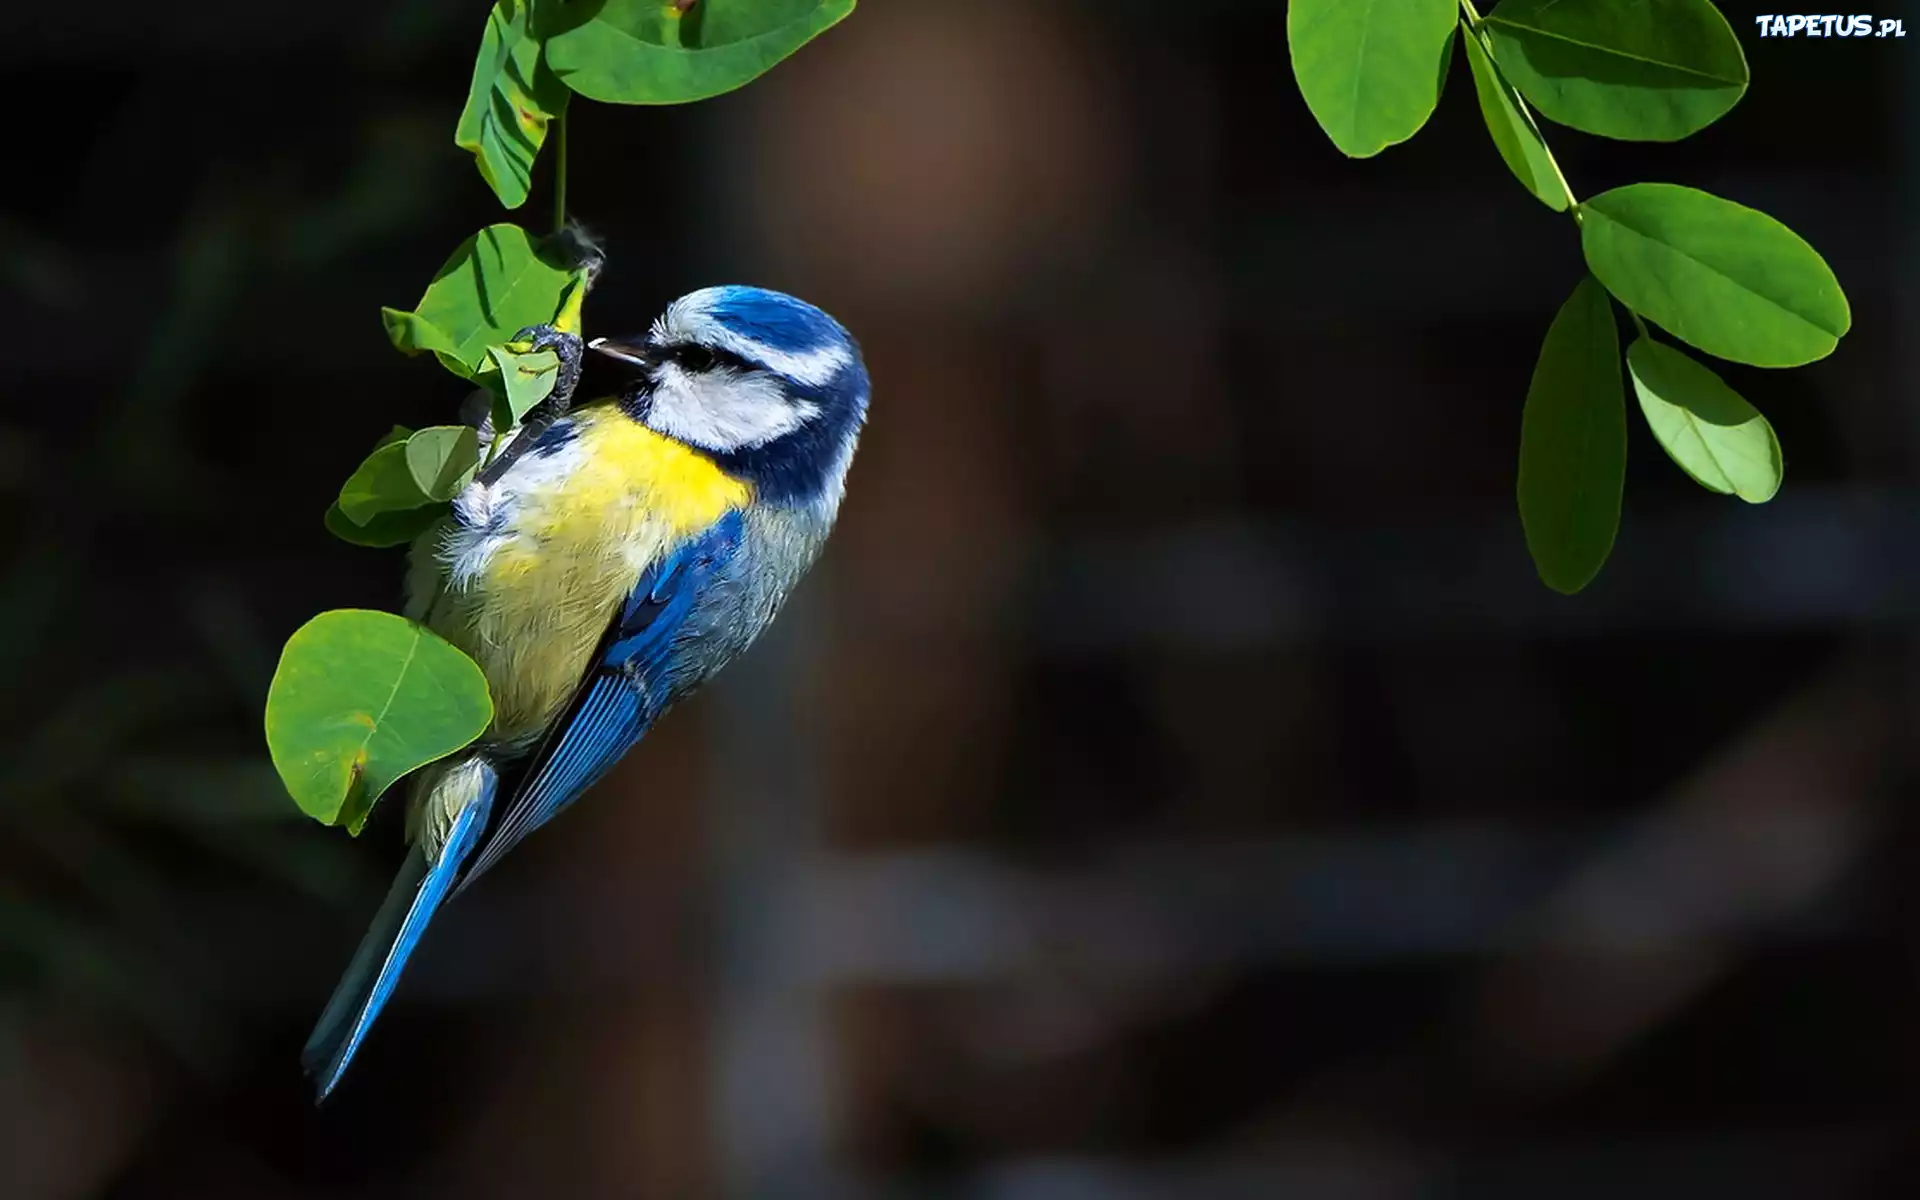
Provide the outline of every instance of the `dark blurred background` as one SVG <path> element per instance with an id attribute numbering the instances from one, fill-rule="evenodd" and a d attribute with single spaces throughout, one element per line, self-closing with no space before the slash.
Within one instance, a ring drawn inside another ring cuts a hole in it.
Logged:
<path id="1" fill-rule="evenodd" d="M 401 556 L 331 541 L 318 517 L 345 475 L 387 426 L 449 420 L 463 389 L 431 363 L 391 352 L 376 308 L 410 304 L 454 244 L 501 213 L 452 135 L 486 10 L 478 0 L 345 5 L 95 1 L 17 13 L 1 73 L 17 114 L 0 222 L 0 1197 L 99 1197 L 1194 1198 L 1872 1197 L 1920 1195 L 1920 875 L 1914 814 L 1920 622 L 1916 184 L 1920 184 L 1920 9 L 1907 42 L 1758 40 L 1745 6 L 1725 5 L 1753 61 L 1754 89 L 1726 120 L 1681 145 L 1619 145 L 1552 131 L 1577 193 L 1650 178 L 1697 185 L 1774 213 L 1824 252 L 1851 295 L 1856 325 L 1832 359 L 1800 371 L 1727 370 L 1780 429 L 1791 470 L 1779 500 L 1755 509 L 1695 488 L 1634 421 L 1627 506 L 1616 556 L 1588 594 L 1566 600 L 1534 581 L 1511 500 L 1520 406 L 1541 333 L 1581 271 L 1573 229 L 1518 188 L 1486 140 L 1462 63 L 1428 129 L 1373 162 L 1344 161 L 1314 126 L 1290 78 L 1279 0 L 877 0 L 744 92 L 686 109 L 575 108 L 571 203 L 612 254 L 588 328 L 636 331 L 682 290 L 735 279 L 787 288 L 834 310 L 865 344 L 877 398 L 838 537 L 770 638 L 442 920 L 335 1105 L 316 1113 L 298 1075 L 297 1050 L 399 857 L 397 810 L 356 843 L 297 817 L 265 762 L 258 715 L 280 641 L 320 608 L 396 605 Z M 544 172 L 522 222 L 550 221 Z"/>

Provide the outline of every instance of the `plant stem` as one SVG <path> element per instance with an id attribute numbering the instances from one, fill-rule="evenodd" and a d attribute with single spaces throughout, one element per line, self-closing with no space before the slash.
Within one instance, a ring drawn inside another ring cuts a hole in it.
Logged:
<path id="1" fill-rule="evenodd" d="M 1468 35 L 1477 38 L 1500 87 L 1504 90 L 1515 109 L 1533 130 L 1547 159 L 1568 201 L 1568 213 L 1578 227 L 1582 222 L 1582 216 L 1578 202 L 1564 173 L 1539 127 L 1539 123 L 1519 92 L 1502 74 L 1494 57 L 1492 45 L 1481 27 L 1482 19 L 1471 0 L 1458 0 L 1465 16 Z"/>
<path id="2" fill-rule="evenodd" d="M 562 106 L 562 111 L 554 119 L 555 149 L 554 193 L 555 205 L 554 232 L 557 233 L 565 229 L 567 222 L 568 129 L 566 106 Z"/>
<path id="3" fill-rule="evenodd" d="M 1640 338 L 1648 341 L 1652 340 L 1648 330 L 1641 316 L 1634 309 L 1628 308 L 1628 312 Z"/>
<path id="4" fill-rule="evenodd" d="M 1549 163 L 1553 167 L 1556 177 L 1568 199 L 1568 213 L 1577 227 L 1582 224 L 1583 218 L 1580 205 L 1565 175 L 1543 136 L 1541 144 Z M 1532 122 L 1532 115 L 1523 108 L 1520 112 Z M 1515 98 L 1516 104 L 1520 102 L 1516 92 Z M 1537 122 L 1535 126 L 1537 132 Z"/>

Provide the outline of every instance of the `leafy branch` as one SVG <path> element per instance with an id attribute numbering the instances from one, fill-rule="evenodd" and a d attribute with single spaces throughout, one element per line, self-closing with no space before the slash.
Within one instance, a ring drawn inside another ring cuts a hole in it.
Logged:
<path id="1" fill-rule="evenodd" d="M 1850 307 L 1830 268 L 1804 240 L 1768 215 L 1699 190 L 1666 183 L 1635 183 L 1580 201 L 1545 140 L 1542 121 L 1620 140 L 1673 141 L 1695 134 L 1727 113 L 1746 92 L 1750 73 L 1734 31 L 1709 0 L 1505 0 L 1484 16 L 1467 0 L 1384 0 L 1363 6 L 1340 0 L 1289 0 L 1288 38 L 1296 80 L 1316 119 L 1342 153 L 1365 158 L 1416 134 L 1436 107 L 1459 33 L 1482 115 L 1496 149 L 1516 179 L 1549 209 L 1572 216 L 1588 270 L 1549 327 L 1523 407 L 1517 498 L 1527 544 L 1543 583 L 1563 593 L 1579 592 L 1599 573 L 1615 543 L 1625 479 L 1626 419 L 1615 303 L 1626 311 L 1637 333 L 1623 359 L 1643 416 L 1662 449 L 1694 480 L 1710 490 L 1760 504 L 1776 494 L 1785 471 L 1779 442 L 1767 420 L 1711 369 L 1650 335 L 1649 324 L 1714 357 L 1760 367 L 1796 367 L 1827 356 L 1850 327 Z"/>
<path id="2" fill-rule="evenodd" d="M 554 228 L 542 238 L 511 222 L 489 225 L 455 248 L 412 309 L 383 308 L 381 316 L 391 344 L 409 355 L 431 354 L 445 370 L 475 386 L 460 421 L 413 431 L 397 425 L 377 441 L 324 514 L 325 528 L 346 542 L 369 547 L 413 545 L 424 554 L 459 494 L 504 451 L 555 389 L 562 363 L 554 352 L 517 339 L 535 326 L 580 334 L 584 302 L 600 258 L 569 226 L 568 113 L 576 98 L 620 104 L 681 104 L 741 88 L 853 11 L 855 0 L 614 0 L 591 4 L 546 0 L 496 0 L 489 13 L 454 139 L 506 209 L 527 203 L 540 151 L 552 135 Z M 265 733 L 277 772 L 302 811 L 358 834 L 379 795 L 406 773 L 461 749 L 483 733 L 493 715 L 485 676 L 466 654 L 417 622 L 373 610 L 334 610 L 315 617 L 288 639 L 266 700 Z"/>

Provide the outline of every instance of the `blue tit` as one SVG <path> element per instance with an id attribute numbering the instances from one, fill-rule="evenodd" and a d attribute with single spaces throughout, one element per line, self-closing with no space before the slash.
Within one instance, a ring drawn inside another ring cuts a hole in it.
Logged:
<path id="1" fill-rule="evenodd" d="M 789 295 L 733 285 L 696 291 L 672 303 L 644 338 L 595 340 L 589 347 L 626 363 L 634 381 L 614 397 L 570 407 L 582 349 L 577 337 L 539 331 L 563 361 L 557 388 L 455 501 L 450 515 L 414 543 L 408 576 L 408 613 L 469 654 L 486 674 L 496 711 L 487 732 L 467 750 L 415 773 L 408 783 L 408 859 L 307 1043 L 302 1060 L 322 1100 L 338 1085 L 440 905 L 581 795 L 623 756 L 674 703 L 690 694 L 754 641 L 813 563 L 835 521 L 870 396 L 868 376 L 856 343 L 830 315 Z"/>

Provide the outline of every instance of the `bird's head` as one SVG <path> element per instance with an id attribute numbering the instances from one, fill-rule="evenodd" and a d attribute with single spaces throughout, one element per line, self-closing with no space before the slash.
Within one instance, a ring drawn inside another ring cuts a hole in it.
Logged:
<path id="1" fill-rule="evenodd" d="M 789 505 L 837 505 L 868 403 L 869 381 L 858 347 L 842 326 L 820 309 L 783 293 L 747 286 L 719 286 L 695 291 L 671 303 L 643 339 L 601 338 L 588 343 L 593 349 L 638 368 L 640 377 L 622 398 L 628 413 L 658 433 L 707 453 L 729 472 L 753 484 L 761 501 Z"/>

